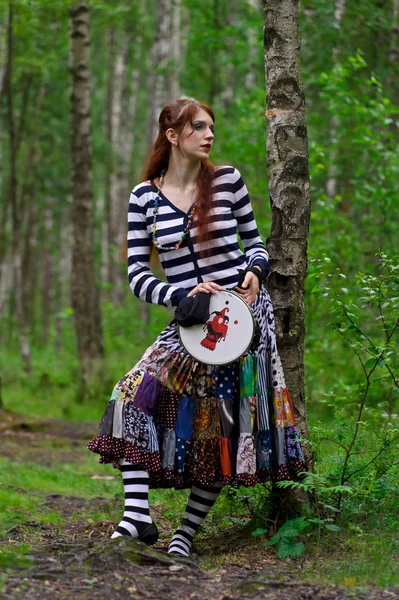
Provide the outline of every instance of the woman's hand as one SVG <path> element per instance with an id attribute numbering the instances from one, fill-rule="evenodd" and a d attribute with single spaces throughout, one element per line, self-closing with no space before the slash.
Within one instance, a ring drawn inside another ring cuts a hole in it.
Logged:
<path id="1" fill-rule="evenodd" d="M 194 296 L 200 292 L 215 294 L 216 292 L 221 291 L 224 289 L 219 285 L 213 282 L 209 282 L 207 283 L 202 283 L 198 284 L 195 288 L 188 293 L 188 296 Z"/>
<path id="2" fill-rule="evenodd" d="M 246 275 L 242 285 L 242 287 L 235 287 L 234 291 L 239 294 L 242 299 L 250 306 L 254 303 L 257 295 L 260 289 L 259 278 L 253 273 L 249 271 Z M 247 287 L 249 285 L 248 289 L 242 289 Z"/>

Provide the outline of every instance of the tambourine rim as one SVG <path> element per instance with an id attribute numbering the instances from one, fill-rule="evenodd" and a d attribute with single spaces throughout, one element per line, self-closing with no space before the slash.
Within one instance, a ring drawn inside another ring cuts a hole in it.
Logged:
<path id="1" fill-rule="evenodd" d="M 193 356 L 188 350 L 184 344 L 181 337 L 180 332 L 181 329 L 190 329 L 189 327 L 185 328 L 180 325 L 176 322 L 176 326 L 180 344 L 189 355 L 196 361 L 207 366 L 223 366 L 231 364 L 240 359 L 247 352 L 251 345 L 254 337 L 255 333 L 256 322 L 251 309 L 249 305 L 241 298 L 239 294 L 231 290 L 221 290 L 221 292 L 227 292 L 237 297 L 245 306 L 248 310 L 252 320 L 253 326 L 253 330 L 248 344 L 244 351 L 237 357 L 231 360 L 224 362 L 213 363 L 205 362 Z"/>

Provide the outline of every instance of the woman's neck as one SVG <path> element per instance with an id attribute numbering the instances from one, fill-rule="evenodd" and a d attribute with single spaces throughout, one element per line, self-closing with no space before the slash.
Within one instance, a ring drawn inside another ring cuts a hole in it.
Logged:
<path id="1" fill-rule="evenodd" d="M 182 191 L 194 186 L 196 183 L 201 166 L 201 162 L 199 161 L 189 163 L 185 161 L 176 160 L 173 155 L 169 162 L 168 168 L 165 177 L 165 184 L 178 188 Z"/>

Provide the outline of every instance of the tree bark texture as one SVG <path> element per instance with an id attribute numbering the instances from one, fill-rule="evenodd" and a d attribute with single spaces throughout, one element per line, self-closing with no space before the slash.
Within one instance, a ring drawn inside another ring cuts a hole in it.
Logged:
<path id="1" fill-rule="evenodd" d="M 308 161 L 307 132 L 305 117 L 305 100 L 300 78 L 300 42 L 298 30 L 298 0 L 263 0 L 264 20 L 264 39 L 266 82 L 267 161 L 272 219 L 271 233 L 267 241 L 270 255 L 271 271 L 268 284 L 275 312 L 277 341 L 285 373 L 287 385 L 292 397 L 298 426 L 303 438 L 308 438 L 308 430 L 304 383 L 304 339 L 305 329 L 304 284 L 307 271 L 307 242 L 310 214 L 310 187 Z M 312 460 L 310 448 L 306 443 L 304 448 L 307 464 L 311 469 Z"/>
<path id="2" fill-rule="evenodd" d="M 248 28 L 247 34 L 248 54 L 248 71 L 245 80 L 245 89 L 252 90 L 255 86 L 255 75 L 257 68 L 257 58 L 258 46 L 254 28 Z M 251 10 L 256 11 L 260 13 L 261 8 L 259 0 L 247 0 L 249 6 Z"/>
<path id="3" fill-rule="evenodd" d="M 109 278 L 111 285 L 111 300 L 114 304 L 119 306 L 123 305 L 126 295 L 126 247 L 127 225 L 126 213 L 131 181 L 131 177 L 129 172 L 132 154 L 134 134 L 134 124 L 136 111 L 139 69 L 135 66 L 132 71 L 129 67 L 129 62 L 133 61 L 136 66 L 140 64 L 142 49 L 142 39 L 140 35 L 136 35 L 133 44 L 133 37 L 131 33 L 125 32 L 115 58 L 113 72 L 114 88 L 111 108 L 111 124 L 109 140 L 112 147 L 112 156 L 110 178 L 110 187 L 108 213 L 109 253 L 108 262 L 110 267 Z"/>
<path id="4" fill-rule="evenodd" d="M 161 110 L 165 104 L 173 99 L 169 98 L 170 88 L 168 83 L 170 67 L 171 39 L 171 16 L 172 0 L 158 0 L 156 7 L 156 12 L 154 38 L 150 55 L 150 65 L 148 79 L 148 104 L 147 127 L 147 142 L 150 147 L 154 142 L 157 134 L 158 124 L 158 118 Z"/>
<path id="5" fill-rule="evenodd" d="M 72 153 L 72 213 L 73 235 L 71 285 L 71 296 L 79 357 L 81 364 L 83 395 L 88 394 L 88 387 L 101 372 L 103 353 L 103 344 L 100 309 L 95 278 L 93 240 L 92 150 L 91 145 L 89 46 L 90 42 L 88 6 L 86 2 L 79 2 L 70 7 L 70 54 Z"/>
<path id="6" fill-rule="evenodd" d="M 388 78 L 388 85 L 393 88 L 394 94 L 393 100 L 397 105 L 399 102 L 399 84 L 398 84 L 399 68 L 399 0 L 392 0 L 392 25 L 390 45 L 388 57 L 390 68 Z"/>
<path id="7" fill-rule="evenodd" d="M 338 194 L 337 181 L 338 176 L 337 159 L 337 149 L 333 145 L 328 162 L 328 178 L 326 184 L 326 191 L 328 196 L 333 198 Z M 336 0 L 335 4 L 334 21 L 334 26 L 338 37 L 335 45 L 332 51 L 332 59 L 333 67 L 336 67 L 339 57 L 339 44 L 342 19 L 345 11 L 345 4 L 346 0 Z M 338 116 L 335 113 L 330 120 L 330 140 L 334 140 L 340 124 Z"/>
<path id="8" fill-rule="evenodd" d="M 11 258 L 16 315 L 18 330 L 18 339 L 21 356 L 26 374 L 31 373 L 31 349 L 27 329 L 25 308 L 23 300 L 23 282 L 21 236 L 22 212 L 19 207 L 18 200 L 17 157 L 17 138 L 14 112 L 13 89 L 13 48 L 14 44 L 13 21 L 13 8 L 10 3 L 7 33 L 7 58 L 5 88 L 7 99 L 8 132 L 9 152 L 9 170 L 8 197 L 11 210 L 12 240 L 11 247 L 12 247 Z"/>
<path id="9" fill-rule="evenodd" d="M 171 68 L 171 75 L 169 79 L 169 93 L 171 101 L 179 98 L 180 94 L 180 75 L 181 53 L 181 0 L 172 0 L 171 15 L 172 24 L 171 33 L 171 57 L 172 61 Z"/>

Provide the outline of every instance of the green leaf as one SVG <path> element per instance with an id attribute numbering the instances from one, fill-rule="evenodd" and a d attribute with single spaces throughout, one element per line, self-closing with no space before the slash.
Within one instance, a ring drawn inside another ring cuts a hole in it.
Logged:
<path id="1" fill-rule="evenodd" d="M 338 526 L 334 524 L 328 523 L 324 523 L 323 525 L 326 530 L 332 531 L 334 532 L 341 531 L 341 528 Z"/>
<path id="2" fill-rule="evenodd" d="M 309 526 L 309 524 L 305 517 L 297 517 L 299 518 L 292 519 L 285 522 L 279 529 L 278 533 L 285 537 L 293 533 L 296 535 L 307 527 Z"/>
<path id="3" fill-rule="evenodd" d="M 365 369 L 369 369 L 375 366 L 376 362 L 376 359 L 374 358 L 369 358 L 364 365 Z"/>
<path id="4" fill-rule="evenodd" d="M 305 550 L 305 545 L 301 542 L 294 544 L 287 540 L 283 539 L 278 546 L 278 558 L 282 559 L 290 557 L 297 557 L 302 555 Z"/>
<path id="5" fill-rule="evenodd" d="M 258 528 L 252 532 L 252 536 L 259 536 L 264 535 L 267 531 L 266 529 L 262 528 Z"/>

